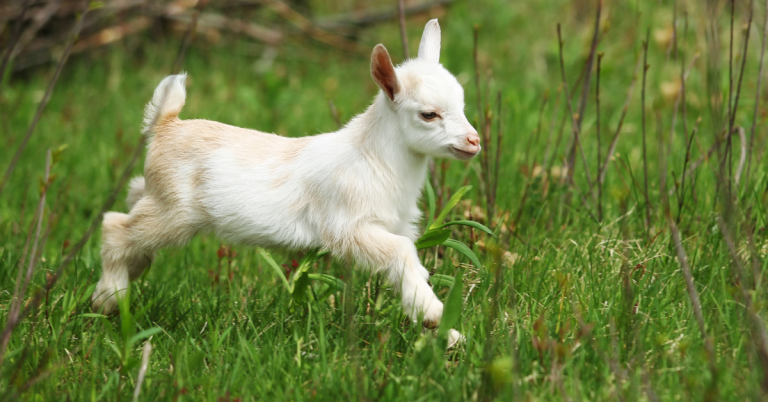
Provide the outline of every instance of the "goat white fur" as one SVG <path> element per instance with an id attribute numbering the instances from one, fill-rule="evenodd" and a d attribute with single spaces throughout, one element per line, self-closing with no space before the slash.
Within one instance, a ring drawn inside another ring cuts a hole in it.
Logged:
<path id="1" fill-rule="evenodd" d="M 267 247 L 277 246 L 296 249 L 327 248 L 337 257 L 352 258 L 361 265 L 386 275 L 389 282 L 401 292 L 403 307 L 412 319 L 422 318 L 425 327 L 434 327 L 440 322 L 443 306 L 428 284 L 429 273 L 421 264 L 414 244 L 420 212 L 417 204 L 426 175 L 428 157 L 471 158 L 480 151 L 478 134 L 464 116 L 464 91 L 453 75 L 439 64 L 440 30 L 437 20 L 428 21 L 416 59 L 409 60 L 395 69 L 385 48 L 377 44 L 372 53 L 371 74 L 381 90 L 372 105 L 337 132 L 299 138 L 288 138 L 205 120 L 181 120 L 177 117 L 185 102 L 185 74 L 166 77 L 159 85 L 145 111 L 144 133 L 149 139 L 144 175 L 131 180 L 128 198 L 130 213 L 109 212 L 104 216 L 102 249 L 103 273 L 92 299 L 94 311 L 112 312 L 122 291 L 148 267 L 156 249 L 183 245 L 199 231 L 212 231 L 229 242 Z M 452 331 L 454 341 L 460 335 Z"/>

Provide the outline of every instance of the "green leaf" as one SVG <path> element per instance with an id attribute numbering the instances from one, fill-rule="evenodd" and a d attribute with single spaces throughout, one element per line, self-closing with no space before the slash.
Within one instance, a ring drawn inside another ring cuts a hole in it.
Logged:
<path id="1" fill-rule="evenodd" d="M 262 249 L 258 250 L 262 256 L 267 262 L 270 267 L 272 267 L 278 276 L 283 282 L 285 286 L 289 293 L 293 293 L 293 289 L 286 278 L 281 268 L 274 260 L 268 252 Z"/>
<path id="2" fill-rule="evenodd" d="M 341 280 L 331 275 L 323 274 L 315 274 L 314 273 L 306 275 L 310 279 L 320 281 L 339 291 L 343 291 L 345 288 L 345 283 Z"/>
<path id="3" fill-rule="evenodd" d="M 86 313 L 79 315 L 76 317 L 93 318 L 108 318 L 108 316 L 100 314 L 92 313 Z"/>
<path id="4" fill-rule="evenodd" d="M 438 229 L 442 229 L 449 226 L 458 225 L 469 226 L 482 231 L 492 236 L 496 237 L 494 233 L 486 226 L 474 221 L 466 220 L 458 220 L 456 221 L 448 222 L 438 227 Z"/>
<path id="5" fill-rule="evenodd" d="M 435 274 L 430 277 L 430 281 L 433 286 L 442 287 L 446 287 L 450 288 L 450 287 L 454 286 L 455 280 L 454 278 L 448 275 L 439 274 Z"/>
<path id="6" fill-rule="evenodd" d="M 442 244 L 449 238 L 451 233 L 449 229 L 437 229 L 428 231 L 414 243 L 417 249 L 422 249 Z"/>
<path id="7" fill-rule="evenodd" d="M 438 331 L 438 339 L 445 340 L 451 328 L 453 328 L 458 322 L 461 316 L 462 308 L 463 280 L 463 275 L 458 274 L 445 302 L 442 319 Z"/>
<path id="8" fill-rule="evenodd" d="M 443 245 L 454 249 L 463 254 L 472 261 L 475 266 L 481 269 L 482 265 L 476 255 L 469 247 L 462 243 L 453 239 L 449 239 L 442 243 Z"/>
<path id="9" fill-rule="evenodd" d="M 300 304 L 306 301 L 307 290 L 310 284 L 310 280 L 307 274 L 301 272 L 297 272 L 294 276 L 292 297 L 295 302 Z"/>
<path id="10" fill-rule="evenodd" d="M 427 221 L 426 227 L 430 227 L 430 226 L 435 215 L 436 205 L 434 190 L 430 183 L 428 179 L 426 182 L 426 190 L 428 210 Z"/>
<path id="11" fill-rule="evenodd" d="M 129 344 L 129 348 L 137 342 L 143 339 L 148 338 L 160 332 L 162 332 L 162 329 L 158 327 L 153 327 L 142 331 L 130 338 Z"/>
<path id="12" fill-rule="evenodd" d="M 57 148 L 56 150 L 52 151 L 52 160 L 51 165 L 54 165 L 61 160 L 61 156 L 66 148 L 68 147 L 68 144 L 63 144 L 58 147 Z"/>
<path id="13" fill-rule="evenodd" d="M 443 222 L 450 212 L 458 203 L 466 192 L 472 189 L 472 186 L 464 186 L 457 191 L 450 199 L 446 205 L 435 220 L 429 227 L 430 230 L 435 229 Z"/>
<path id="14" fill-rule="evenodd" d="M 95 290 L 97 284 L 95 283 L 92 284 L 86 288 L 85 292 L 81 295 L 79 301 L 80 303 L 84 303 L 88 298 L 90 298 Z"/>

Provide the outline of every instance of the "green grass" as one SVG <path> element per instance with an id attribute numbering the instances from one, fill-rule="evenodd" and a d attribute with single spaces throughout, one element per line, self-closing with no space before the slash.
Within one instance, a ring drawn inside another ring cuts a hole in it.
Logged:
<path id="1" fill-rule="evenodd" d="M 153 347 L 140 400 L 509 400 L 510 396 L 535 400 L 664 400 L 764 400 L 766 372 L 739 291 L 754 282 L 754 311 L 765 318 L 765 284 L 759 280 L 766 268 L 768 184 L 766 161 L 756 162 L 766 137 L 766 108 L 759 108 L 752 175 L 736 188 L 737 208 L 728 207 L 716 194 L 719 153 L 695 171 L 695 186 L 688 178 L 680 224 L 707 330 L 715 347 L 714 371 L 695 318 L 662 204 L 658 123 L 663 128 L 668 183 L 680 178 L 687 149 L 681 112 L 671 135 L 675 98 L 662 91 L 679 77 L 681 59 L 667 58 L 661 33 L 673 24 L 673 2 L 606 2 L 600 52 L 604 52 L 601 76 L 601 129 L 604 153 L 615 130 L 647 27 L 651 28 L 646 108 L 651 229 L 646 237 L 639 79 L 604 188 L 604 220 L 596 222 L 578 195 L 587 188 L 583 166 L 577 158 L 574 187 L 545 175 L 529 174 L 548 157 L 555 169 L 562 167 L 572 138 L 568 120 L 558 149 L 554 147 L 564 113 L 555 24 L 563 23 L 566 74 L 573 86 L 589 51 L 594 14 L 591 2 L 552 1 L 460 3 L 439 12 L 444 41 L 441 62 L 464 83 L 469 121 L 477 119 L 472 54 L 472 26 L 479 23 L 483 89 L 490 69 L 489 100 L 502 91 L 503 145 L 496 210 L 506 223 L 484 222 L 499 233 L 498 241 L 457 227 L 452 236 L 471 245 L 486 266 L 480 270 L 450 248 L 423 252 L 425 264 L 434 273 L 463 277 L 464 303 L 458 327 L 468 341 L 448 354 L 404 318 L 398 298 L 381 280 L 340 261 L 322 259 L 313 271 L 343 278 L 350 292 L 322 302 L 291 303 L 291 297 L 257 249 L 233 245 L 236 256 L 219 258 L 220 239 L 200 235 L 184 248 L 161 251 L 144 277 L 131 286 L 130 301 L 115 318 L 92 317 L 89 292 L 100 276 L 99 233 L 95 234 L 61 276 L 40 307 L 24 317 L 13 333 L 0 372 L 0 397 L 33 400 L 129 400 L 133 394 L 145 341 Z M 181 38 L 171 35 L 151 39 L 148 35 L 70 59 L 47 108 L 0 201 L 0 321 L 6 322 L 22 251 L 33 220 L 47 150 L 68 145 L 51 171 L 56 177 L 48 193 L 43 231 L 47 239 L 26 297 L 30 299 L 60 262 L 67 244 L 74 244 L 86 230 L 108 196 L 137 145 L 143 108 L 160 79 L 170 72 Z M 263 47 L 229 38 L 213 46 L 199 37 L 185 59 L 184 68 L 190 75 L 187 102 L 181 118 L 205 118 L 290 136 L 309 135 L 336 129 L 326 101 L 333 100 L 344 122 L 364 109 L 375 93 L 366 55 L 351 55 L 306 39 L 289 40 L 266 71 L 256 69 Z M 722 129 L 728 96 L 728 8 L 716 7 L 719 52 L 712 51 L 707 9 L 695 1 L 688 6 L 688 36 L 678 20 L 679 45 L 688 62 L 700 52 L 686 83 L 687 130 L 702 118 L 690 155 L 694 161 L 711 146 Z M 4 170 L 26 130 L 53 70 L 49 67 L 6 78 L 0 97 L 0 164 Z M 754 105 L 763 8 L 757 6 L 736 123 L 749 131 Z M 474 217 L 484 218 L 480 161 L 449 163 L 443 190 L 448 196 L 469 183 Z M 744 281 L 738 281 L 716 217 L 725 210 L 732 211 L 738 251 L 747 261 L 756 260 Z M 582 144 L 594 180 L 597 150 L 594 78 L 582 127 Z M 401 51 L 395 22 L 364 30 L 359 40 L 368 47 L 383 42 L 397 61 Z M 415 52 L 426 15 L 408 19 L 411 53 Z M 302 253 L 277 250 L 271 255 L 287 266 Z M 740 65 L 742 37 L 737 28 L 734 71 Z M 746 22 L 748 8 L 737 6 L 737 27 Z M 751 253 L 745 233 L 753 229 L 757 252 Z M 461 203 L 452 218 L 462 218 L 469 206 Z M 742 144 L 734 137 L 734 170 Z M 113 210 L 125 211 L 124 190 Z M 677 216 L 677 196 L 671 197 L 673 217 Z M 437 288 L 443 300 L 450 290 Z"/>

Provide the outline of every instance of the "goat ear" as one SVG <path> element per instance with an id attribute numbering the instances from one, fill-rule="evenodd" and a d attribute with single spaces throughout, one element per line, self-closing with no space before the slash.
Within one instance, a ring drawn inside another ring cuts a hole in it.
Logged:
<path id="1" fill-rule="evenodd" d="M 395 96 L 400 90 L 396 74 L 390 57 L 386 49 L 381 43 L 375 46 L 372 54 L 371 63 L 371 73 L 372 77 L 379 87 L 386 93 L 390 100 L 394 101 Z"/>
<path id="2" fill-rule="evenodd" d="M 425 27 L 420 43 L 418 53 L 418 58 L 424 61 L 437 64 L 439 60 L 441 44 L 441 31 L 437 19 L 433 19 L 428 21 Z"/>

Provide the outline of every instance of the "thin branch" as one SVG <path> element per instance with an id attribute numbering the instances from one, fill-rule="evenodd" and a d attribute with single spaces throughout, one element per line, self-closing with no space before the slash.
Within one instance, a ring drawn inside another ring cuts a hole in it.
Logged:
<path id="1" fill-rule="evenodd" d="M 335 105 L 331 99 L 329 99 L 328 102 L 330 112 L 336 124 L 339 129 L 343 126 L 342 125 L 338 111 Z"/>
<path id="2" fill-rule="evenodd" d="M 617 127 L 601 168 L 600 169 L 599 178 L 600 184 L 604 182 L 608 165 L 615 150 L 622 127 L 629 108 L 629 106 L 638 77 L 638 73 L 642 59 L 638 56 L 632 80 L 629 87 L 622 110 L 622 112 Z M 590 193 L 592 190 L 590 187 Z"/>
<path id="3" fill-rule="evenodd" d="M 185 58 L 186 52 L 194 37 L 200 13 L 207 3 L 205 0 L 198 0 L 189 26 L 185 33 L 172 69 L 172 73 L 176 74 L 180 72 Z"/>
<path id="4" fill-rule="evenodd" d="M 398 6 L 399 24 L 401 40 L 402 42 L 404 59 L 410 59 L 409 52 L 408 41 L 407 36 L 405 20 L 405 13 L 404 0 L 398 0 Z"/>
<path id="5" fill-rule="evenodd" d="M 766 41 L 766 37 L 768 34 L 768 0 L 766 0 L 764 16 L 764 29 L 762 34 L 761 51 L 760 55 L 757 79 L 755 99 L 755 103 L 748 147 L 748 152 L 745 183 L 749 183 L 751 168 L 752 155 L 754 152 L 754 147 L 755 131 L 760 101 L 761 80 L 762 76 Z"/>
<path id="6" fill-rule="evenodd" d="M 502 125 L 501 121 L 502 99 L 502 94 L 500 89 L 497 94 L 497 117 L 496 115 L 497 123 L 496 150 L 495 160 L 494 162 L 493 181 L 492 185 L 493 191 L 493 199 L 494 209 L 497 198 L 498 181 L 500 157 L 501 152 L 502 140 Z M 489 222 L 493 222 L 492 221 L 493 216 L 489 216 Z"/>
<path id="7" fill-rule="evenodd" d="M 693 310 L 695 319 L 702 337 L 705 343 L 705 348 L 707 352 L 711 371 L 713 374 L 713 378 L 717 370 L 715 362 L 716 356 L 712 339 L 707 334 L 705 322 L 703 316 L 701 305 L 691 272 L 688 258 L 683 246 L 678 228 L 671 219 L 667 211 L 667 219 L 673 238 L 674 243 L 677 253 L 678 260 L 680 264 Z"/>
<path id="8" fill-rule="evenodd" d="M 44 210 L 47 192 L 50 185 L 50 173 L 52 161 L 50 148 L 46 154 L 46 159 L 43 186 L 40 198 L 35 215 L 36 227 L 35 234 L 35 238 L 28 260 L 23 260 L 19 267 L 19 274 L 7 322 L 5 327 L 0 335 L 0 366 L 1 368 L 5 354 L 12 332 L 18 323 L 21 309 L 21 305 L 24 298 L 38 260 L 37 255 L 38 247 L 43 248 L 40 241 L 41 237 L 42 222 L 44 217 Z M 21 273 L 25 264 L 27 266 L 23 281 Z"/>
<path id="9" fill-rule="evenodd" d="M 568 89 L 565 71 L 563 53 L 563 43 L 561 30 L 561 26 L 558 22 L 557 27 L 559 49 L 559 60 L 561 73 L 561 77 L 565 92 L 569 114 L 570 114 L 574 138 L 574 146 L 578 146 L 582 151 L 582 157 L 585 167 L 585 176 L 588 182 L 589 189 L 592 185 L 590 178 L 588 166 L 586 160 L 583 156 L 583 149 L 581 146 L 579 135 L 579 125 L 575 116 L 570 96 Z M 569 182 L 573 183 L 573 172 L 574 166 L 570 163 L 573 162 L 569 156 L 568 169 Z M 572 153 L 575 153 L 575 148 L 572 148 Z"/>
<path id="10" fill-rule="evenodd" d="M 84 8 L 80 17 L 76 23 L 64 52 L 58 64 L 54 74 L 38 107 L 34 117 L 23 139 L 11 161 L 0 184 L 0 195 L 1 195 L 11 176 L 23 152 L 37 125 L 48 102 L 62 70 L 69 57 L 73 46 L 76 41 L 83 26 L 83 23 L 90 7 L 90 0 Z"/>
<path id="11" fill-rule="evenodd" d="M 697 159 L 697 161 L 693 163 L 687 171 L 684 171 L 682 177 L 687 177 L 691 175 L 695 170 L 707 161 L 711 159 L 715 151 L 718 149 L 719 141 L 718 141 L 709 148 L 706 153 Z M 671 189 L 669 191 L 670 196 L 678 188 L 675 187 Z M 735 132 L 739 132 L 736 129 Z"/>
<path id="12" fill-rule="evenodd" d="M 642 139 L 642 150 L 644 174 L 644 181 L 645 209 L 646 239 L 650 241 L 650 224 L 651 226 L 650 211 L 651 207 L 648 188 L 648 173 L 647 152 L 646 129 L 645 94 L 646 86 L 646 80 L 647 72 L 650 67 L 647 62 L 648 45 L 650 34 L 650 28 L 647 29 L 646 39 L 643 44 L 644 53 L 643 62 L 644 66 L 643 71 L 641 98 Z"/>
<path id="13" fill-rule="evenodd" d="M 694 127 L 691 133 L 687 144 L 686 151 L 681 178 L 680 191 L 680 195 L 678 199 L 678 214 L 676 220 L 676 224 L 680 224 L 681 215 L 684 204 L 685 196 L 685 182 L 687 165 L 690 159 L 691 146 L 693 142 L 694 137 L 697 132 L 700 121 L 701 123 L 701 118 L 698 118 Z M 672 191 L 676 191 L 677 185 L 676 184 Z M 672 194 L 670 191 L 670 195 Z"/>
<path id="14" fill-rule="evenodd" d="M 595 97 L 596 107 L 596 125 L 597 147 L 597 156 L 596 160 L 597 164 L 596 168 L 599 176 L 600 169 L 601 153 L 602 143 L 601 145 L 600 118 L 600 82 L 601 62 L 604 55 L 601 51 L 598 55 L 596 74 L 596 93 Z M 598 220 L 602 223 L 602 183 L 598 178 L 597 182 L 598 192 Z"/>
<path id="15" fill-rule="evenodd" d="M 753 15 L 753 0 L 750 0 L 750 10 L 745 34 L 744 45 L 742 53 L 742 61 L 740 69 L 734 102 L 729 121 L 729 133 L 731 133 L 734 128 L 735 120 L 739 102 L 742 82 L 747 58 L 749 40 Z M 737 185 L 743 166 L 743 152 L 739 170 L 735 179 Z M 730 148 L 731 141 L 731 137 L 729 135 L 728 148 Z M 744 148 L 745 142 L 742 136 L 742 146 Z M 744 136 L 742 128 L 740 135 Z"/>
<path id="16" fill-rule="evenodd" d="M 14 30 L 9 39 L 5 53 L 2 60 L 2 64 L 0 64 L 0 92 L 2 89 L 3 79 L 5 75 L 5 71 L 13 54 L 15 53 L 15 48 L 20 38 L 25 19 L 26 13 L 32 0 L 26 0 L 18 17 L 15 25 Z M 2 187 L 0 184 L 0 194 L 2 191 Z"/>

